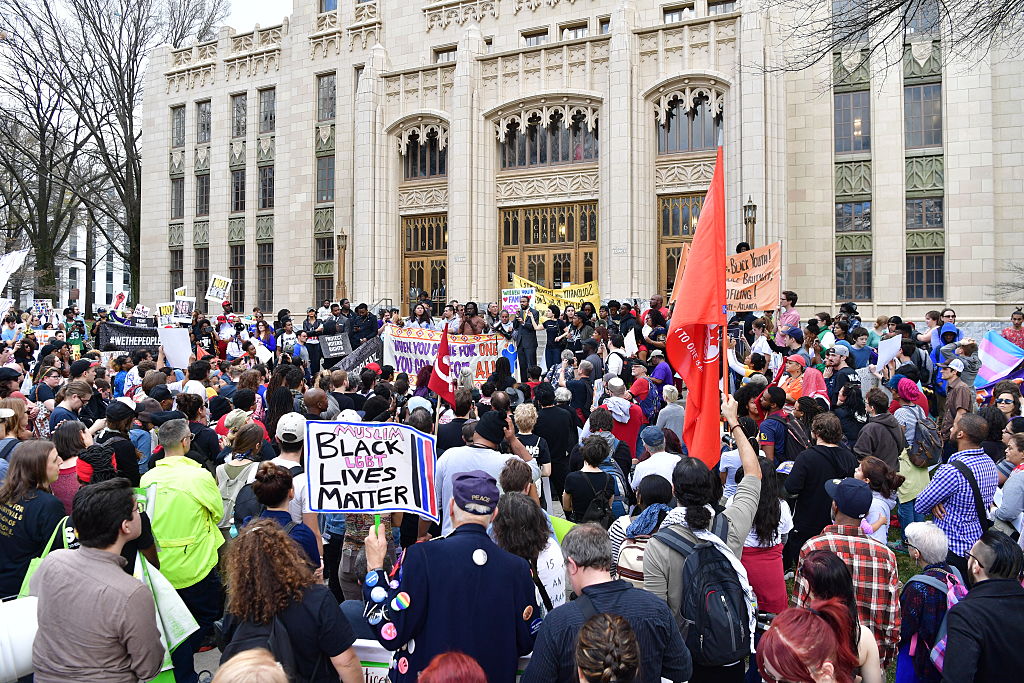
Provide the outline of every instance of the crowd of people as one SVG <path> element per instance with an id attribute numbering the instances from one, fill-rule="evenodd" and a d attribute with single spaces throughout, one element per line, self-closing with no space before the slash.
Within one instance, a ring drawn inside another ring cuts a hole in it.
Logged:
<path id="1" fill-rule="evenodd" d="M 978 343 L 959 329 L 953 309 L 929 313 L 921 326 L 890 316 L 863 325 L 853 303 L 803 319 L 795 292 L 786 291 L 777 311 L 738 315 L 729 322 L 729 386 L 721 407 L 721 453 L 689 453 L 683 439 L 687 390 L 664 356 L 671 312 L 656 294 L 641 311 L 629 303 L 533 310 L 527 297 L 513 313 L 496 304 L 414 302 L 408 315 L 325 301 L 297 326 L 285 309 L 274 319 L 236 317 L 227 302 L 214 320 L 197 313 L 189 327 L 194 353 L 186 368 L 170 367 L 161 349 L 102 355 L 95 329 L 33 348 L 31 320 L 12 314 L 4 326 L 0 381 L 0 596 L 36 596 L 38 628 L 31 651 L 35 681 L 134 681 L 154 678 L 165 664 L 152 593 L 136 576 L 149 568 L 163 575 L 199 627 L 169 654 L 176 681 L 364 681 L 355 642 L 371 640 L 393 653 L 388 674 L 393 681 L 866 681 L 988 681 L 1024 666 L 1024 554 L 1019 540 L 1024 504 L 1024 421 L 1020 388 L 1011 380 L 977 392 Z M 316 512 L 309 499 L 305 435 L 307 421 L 400 422 L 435 437 L 434 489 L 439 521 L 401 511 L 382 514 Z M 388 323 L 465 334 L 496 333 L 516 342 L 517 364 L 503 357 L 479 387 L 470 371 L 454 378 L 452 406 L 429 390 L 430 365 L 411 377 L 371 358 L 350 372 L 320 353 L 319 335 L 347 334 L 353 354 Z M 222 656 L 217 673 L 196 670 L 196 653 L 218 647 Z M 901 336 L 898 357 L 880 368 L 877 346 Z M 1020 310 L 1002 336 L 1024 346 Z M 918 569 L 900 577 L 897 553 Z"/>

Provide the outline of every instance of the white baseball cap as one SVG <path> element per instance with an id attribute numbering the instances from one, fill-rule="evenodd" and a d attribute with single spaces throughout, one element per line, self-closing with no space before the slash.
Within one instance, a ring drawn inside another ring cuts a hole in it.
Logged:
<path id="1" fill-rule="evenodd" d="M 302 415 L 296 412 L 291 412 L 282 416 L 279 420 L 276 429 L 276 437 L 280 442 L 295 443 L 301 442 L 304 438 L 305 434 L 306 418 Z"/>

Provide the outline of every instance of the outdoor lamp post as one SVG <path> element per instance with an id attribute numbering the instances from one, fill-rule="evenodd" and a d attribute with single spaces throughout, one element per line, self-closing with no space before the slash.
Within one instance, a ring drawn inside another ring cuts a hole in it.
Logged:
<path id="1" fill-rule="evenodd" d="M 752 202 L 752 197 L 748 196 L 748 202 L 744 205 L 743 210 L 744 221 L 746 229 L 746 242 L 751 245 L 752 249 L 755 245 L 754 234 L 757 218 L 757 206 Z"/>

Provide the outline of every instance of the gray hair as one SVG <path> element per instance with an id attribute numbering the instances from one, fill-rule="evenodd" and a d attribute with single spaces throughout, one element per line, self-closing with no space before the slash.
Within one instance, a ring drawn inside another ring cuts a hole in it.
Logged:
<path id="1" fill-rule="evenodd" d="M 668 384 L 663 387 L 663 397 L 666 404 L 673 403 L 678 400 L 679 396 L 678 391 L 674 385 L 668 385 Z"/>
<path id="2" fill-rule="evenodd" d="M 555 398 L 556 402 L 568 402 L 572 400 L 572 396 L 570 390 L 564 387 L 560 387 L 555 390 Z"/>
<path id="3" fill-rule="evenodd" d="M 573 351 L 568 349 L 564 349 L 561 353 L 560 358 L 563 361 L 575 361 L 575 355 Z"/>
<path id="4" fill-rule="evenodd" d="M 590 361 L 584 360 L 579 363 L 578 370 L 580 374 L 588 375 L 588 378 L 592 374 L 594 369 L 593 365 Z"/>
<path id="5" fill-rule="evenodd" d="M 614 377 L 607 381 L 606 387 L 608 391 L 612 396 L 623 397 L 626 390 L 625 384 L 620 377 Z"/>
<path id="6" fill-rule="evenodd" d="M 464 367 L 460 369 L 457 382 L 458 386 L 472 390 L 475 388 L 474 379 L 474 373 L 472 369 L 468 367 Z"/>
<path id="7" fill-rule="evenodd" d="M 932 522 L 915 522 L 907 525 L 905 531 L 907 542 L 914 547 L 921 553 L 922 559 L 926 565 L 945 562 L 948 551 L 948 540 L 944 531 Z"/>
<path id="8" fill-rule="evenodd" d="M 564 536 L 561 546 L 565 558 L 572 559 L 579 567 L 610 571 L 612 563 L 612 545 L 608 532 L 596 523 L 587 523 L 575 526 Z"/>
<path id="9" fill-rule="evenodd" d="M 187 420 L 180 418 L 170 420 L 159 426 L 158 431 L 158 443 L 165 449 L 180 443 L 190 432 Z"/>

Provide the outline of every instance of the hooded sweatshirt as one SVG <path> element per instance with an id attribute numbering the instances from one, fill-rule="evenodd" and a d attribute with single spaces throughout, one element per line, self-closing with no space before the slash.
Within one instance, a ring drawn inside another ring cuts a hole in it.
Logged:
<path id="1" fill-rule="evenodd" d="M 870 416 L 867 423 L 861 430 L 853 450 L 857 456 L 861 458 L 872 455 L 882 460 L 895 471 L 899 472 L 899 455 L 908 446 L 902 427 L 892 414 L 886 412 L 880 415 Z"/>
<path id="2" fill-rule="evenodd" d="M 938 343 L 933 345 L 931 353 L 932 364 L 936 366 L 946 361 L 941 353 L 941 349 L 946 345 L 941 336 L 946 333 L 951 333 L 955 334 L 954 342 L 962 339 L 962 332 L 952 323 L 944 323 L 941 327 L 937 335 L 933 336 L 933 340 L 938 339 Z M 945 394 L 946 390 L 946 382 L 940 378 L 940 374 L 936 368 L 935 377 L 935 385 L 939 389 L 940 393 Z"/>
<path id="3" fill-rule="evenodd" d="M 982 364 L 977 351 L 970 356 L 956 354 L 956 342 L 944 345 L 939 350 L 943 363 L 947 363 L 953 359 L 958 358 L 964 363 L 965 369 L 961 374 L 960 378 L 969 388 L 974 389 L 977 376 Z"/>

